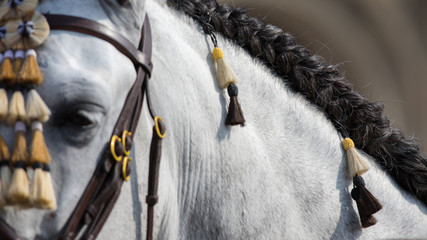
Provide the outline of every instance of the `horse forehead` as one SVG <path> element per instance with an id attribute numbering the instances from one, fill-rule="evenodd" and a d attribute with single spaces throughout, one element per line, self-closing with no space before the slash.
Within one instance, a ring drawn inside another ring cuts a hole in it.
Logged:
<path id="1" fill-rule="evenodd" d="M 95 20 L 99 20 L 107 17 L 105 12 L 99 0 L 75 0 L 71 1 L 65 0 L 47 0 L 39 2 L 38 10 L 43 13 L 64 14 L 82 17 L 89 18 Z"/>

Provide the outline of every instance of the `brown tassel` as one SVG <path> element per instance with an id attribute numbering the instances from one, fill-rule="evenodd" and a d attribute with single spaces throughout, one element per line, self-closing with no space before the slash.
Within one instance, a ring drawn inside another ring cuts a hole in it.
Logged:
<path id="1" fill-rule="evenodd" d="M 22 121 L 26 119 L 25 101 L 22 92 L 18 89 L 16 90 L 15 90 L 10 101 L 9 106 L 8 121 L 10 125 L 12 125 L 16 123 L 16 122 L 20 120 Z"/>
<path id="2" fill-rule="evenodd" d="M 243 124 L 245 123 L 245 119 L 239 102 L 237 96 L 238 98 L 238 89 L 236 85 L 232 83 L 230 83 L 227 89 L 230 97 L 230 102 L 228 112 L 225 123 L 227 125 L 238 125 Z"/>
<path id="3" fill-rule="evenodd" d="M 14 168 L 11 182 L 8 190 L 8 194 L 7 198 L 12 204 L 16 204 L 27 205 L 29 198 L 29 184 L 28 177 L 26 173 L 26 165 L 28 158 L 27 147 L 25 137 L 25 130 L 26 128 L 24 122 L 16 122 L 15 126 L 16 136 L 15 144 L 11 160 L 12 164 Z"/>
<path id="4" fill-rule="evenodd" d="M 6 82 L 10 85 L 12 85 L 14 82 L 16 78 L 16 76 L 12 68 L 12 64 L 13 56 L 14 55 L 12 50 L 7 50 L 4 55 L 4 58 L 2 63 L 0 67 L 0 81 L 5 82 Z"/>
<path id="5" fill-rule="evenodd" d="M 0 122 L 2 122 L 6 120 L 8 113 L 8 107 L 9 103 L 8 102 L 8 98 L 7 93 L 5 89 L 0 87 Z"/>
<path id="6" fill-rule="evenodd" d="M 382 209 L 382 206 L 376 198 L 366 189 L 364 179 L 360 176 L 356 175 L 353 179 L 354 188 L 351 192 L 352 198 L 356 201 L 360 219 L 362 227 L 366 228 L 376 224 L 376 219 L 372 215 Z"/>
<path id="7" fill-rule="evenodd" d="M 14 56 L 13 68 L 12 68 L 15 74 L 18 74 L 20 72 L 23 62 L 24 62 L 25 52 L 24 50 L 16 50 Z"/>
<path id="8" fill-rule="evenodd" d="M 23 82 L 29 84 L 35 84 L 36 86 L 40 85 L 43 81 L 43 78 L 36 59 L 36 53 L 32 48 L 25 53 L 26 57 L 22 67 L 18 75 L 18 79 Z"/>
<path id="9" fill-rule="evenodd" d="M 3 206 L 7 204 L 5 196 L 7 195 L 7 190 L 9 186 L 10 183 L 11 173 L 9 165 L 10 155 L 8 148 L 2 137 L 0 135 L 0 184 L 0 206 Z"/>
<path id="10" fill-rule="evenodd" d="M 34 122 L 32 125 L 33 133 L 33 137 L 31 147 L 30 163 L 31 163 L 35 172 L 30 193 L 30 200 L 34 207 L 45 209 L 55 210 L 57 204 L 50 173 L 49 165 L 51 158 L 46 145 L 44 139 L 42 131 L 42 124 L 39 122 Z"/>
<path id="11" fill-rule="evenodd" d="M 27 97 L 26 108 L 26 118 L 28 122 L 39 121 L 43 123 L 47 121 L 49 118 L 51 113 L 49 109 L 43 100 L 39 95 L 35 89 L 31 89 L 28 93 Z"/>
<path id="12" fill-rule="evenodd" d="M 15 51 L 13 64 L 12 69 L 14 72 L 17 77 L 19 73 L 21 69 L 22 65 L 24 61 L 25 53 L 26 52 L 22 50 L 18 50 L 16 51 Z M 15 79 L 14 83 L 17 84 L 23 84 L 23 83 L 19 77 L 18 77 Z"/>

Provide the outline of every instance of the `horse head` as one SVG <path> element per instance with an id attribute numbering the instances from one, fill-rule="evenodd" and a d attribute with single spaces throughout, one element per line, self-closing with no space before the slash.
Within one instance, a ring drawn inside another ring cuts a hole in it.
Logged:
<path id="1" fill-rule="evenodd" d="M 37 48 L 37 59 L 45 81 L 37 89 L 52 113 L 49 120 L 43 126 L 44 138 L 52 158 L 50 169 L 57 200 L 57 209 L 53 211 L 40 210 L 15 206 L 7 206 L 1 210 L 1 216 L 10 226 L 16 230 L 19 236 L 30 239 L 37 237 L 50 240 L 61 228 L 66 222 L 82 194 L 109 140 L 114 126 L 123 106 L 127 93 L 135 81 L 136 75 L 134 64 L 111 44 L 98 38 L 70 31 L 52 30 L 44 44 Z M 139 41 L 142 24 L 145 16 L 143 12 L 144 1 L 129 1 L 123 4 L 116 0 L 96 1 L 66 1 L 56 0 L 54 1 L 39 1 L 37 11 L 44 14 L 63 14 L 86 18 L 98 22 L 123 35 L 136 46 Z M 15 135 L 12 127 L 2 124 L 1 129 L 2 136 L 7 143 L 9 149 L 13 149 Z M 32 138 L 27 138 L 29 143 Z"/>

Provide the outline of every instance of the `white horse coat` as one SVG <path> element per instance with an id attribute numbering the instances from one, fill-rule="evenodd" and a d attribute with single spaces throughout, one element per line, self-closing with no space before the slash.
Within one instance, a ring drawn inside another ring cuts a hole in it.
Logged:
<path id="1" fill-rule="evenodd" d="M 118 30 L 137 44 L 144 11 L 149 14 L 153 35 L 153 74 L 148 86 L 148 96 L 153 110 L 165 120 L 168 135 L 163 143 L 163 153 L 160 171 L 159 202 L 155 207 L 155 239 L 327 239 L 427 238 L 427 208 L 419 201 L 402 190 L 366 155 L 371 170 L 364 175 L 367 187 L 382 204 L 384 209 L 375 214 L 378 224 L 361 230 L 356 204 L 351 198 L 352 181 L 348 178 L 346 161 L 339 134 L 324 114 L 298 94 L 293 93 L 283 82 L 239 47 L 218 35 L 218 42 L 239 80 L 239 98 L 247 121 L 244 127 L 229 127 L 224 125 L 229 98 L 216 84 L 210 41 L 198 25 L 189 18 L 168 8 L 163 1 L 131 1 L 133 9 L 122 9 L 112 0 L 101 1 L 87 0 L 54 0 L 40 2 L 39 11 L 80 16 L 99 21 Z M 39 91 L 53 111 L 53 117 L 45 127 L 46 138 L 53 157 L 51 168 L 58 200 L 58 210 L 52 214 L 39 210 L 19 210 L 8 206 L 0 216 L 14 227 L 20 236 L 30 239 L 37 237 L 48 239 L 61 229 L 80 197 L 110 136 L 126 95 L 136 75 L 132 63 L 109 43 L 91 36 L 65 31 L 53 31 L 47 41 L 38 51 L 42 69 L 46 80 Z M 98 239 L 145 239 L 146 217 L 145 195 L 147 191 L 148 155 L 152 122 L 145 105 L 134 140 L 131 183 L 123 184 L 121 195 Z M 69 120 L 76 115 L 94 121 L 90 126 L 80 126 Z M 13 138 L 10 130 L 2 128 L 5 138 L 12 147 Z"/>

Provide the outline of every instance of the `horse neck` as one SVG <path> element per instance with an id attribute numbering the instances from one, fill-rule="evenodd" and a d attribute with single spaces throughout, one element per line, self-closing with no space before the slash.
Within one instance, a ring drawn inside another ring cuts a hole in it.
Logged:
<path id="1" fill-rule="evenodd" d="M 297 94 L 291 93 L 281 79 L 272 75 L 268 69 L 252 59 L 236 45 L 218 36 L 219 45 L 223 48 L 227 60 L 239 79 L 240 98 L 247 122 L 244 128 L 223 126 L 229 97 L 217 87 L 211 53 L 212 45 L 209 39 L 192 20 L 169 9 L 163 1 L 147 1 L 147 10 L 153 26 L 153 54 L 154 72 L 148 88 L 152 109 L 166 121 L 168 136 L 164 143 L 164 147 L 159 190 L 160 201 L 157 208 L 162 219 L 156 219 L 161 236 L 166 239 L 198 239 L 219 237 L 227 239 L 250 237 L 258 230 L 260 238 L 282 238 L 286 236 L 305 238 L 334 237 L 341 238 L 362 236 L 366 238 L 384 236 L 400 236 L 410 232 L 405 226 L 405 221 L 413 225 L 414 233 L 422 233 L 422 225 L 427 223 L 425 218 L 426 208 L 418 201 L 402 192 L 372 160 L 366 159 L 372 168 L 366 175 L 366 181 L 371 190 L 384 205 L 384 209 L 377 214 L 378 225 L 366 231 L 359 228 L 357 209 L 349 194 L 352 182 L 347 176 L 345 158 L 341 145 L 341 138 L 325 115 Z M 152 130 L 146 125 L 136 138 L 143 141 Z M 409 208 L 410 216 L 404 216 Z M 138 167 L 143 173 L 146 169 Z M 311 226 L 310 231 L 304 226 Z"/>

